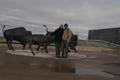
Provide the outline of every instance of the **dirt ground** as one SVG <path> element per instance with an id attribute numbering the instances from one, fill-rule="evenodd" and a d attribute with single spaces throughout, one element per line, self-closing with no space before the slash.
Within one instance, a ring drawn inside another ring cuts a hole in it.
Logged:
<path id="1" fill-rule="evenodd" d="M 59 58 L 61 59 L 55 58 L 43 58 L 27 56 L 17 55 L 10 54 L 5 51 L 7 51 L 7 47 L 5 46 L 0 46 L 0 80 L 120 80 L 120 52 L 118 51 L 102 51 L 104 52 L 97 51 L 99 52 L 93 51 L 94 52 L 90 51 L 81 50 L 77 53 L 79 54 L 83 54 L 89 56 L 85 58 L 69 59 L 69 56 L 67 59 Z M 77 54 L 76 52 L 75 54 Z"/>

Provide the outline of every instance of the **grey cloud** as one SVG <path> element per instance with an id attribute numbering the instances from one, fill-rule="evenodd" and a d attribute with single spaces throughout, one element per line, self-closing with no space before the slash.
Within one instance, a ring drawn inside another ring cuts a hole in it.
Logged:
<path id="1" fill-rule="evenodd" d="M 119 21 L 120 21 L 120 0 L 0 0 L 0 23 L 3 24 L 10 24 L 16 26 L 25 26 L 31 30 L 35 33 L 38 32 L 39 34 L 39 26 L 42 24 L 48 24 L 49 26 L 49 30 L 53 30 L 57 28 L 61 23 L 67 23 L 69 24 L 71 29 L 76 33 L 79 34 L 80 38 L 87 38 L 87 33 L 89 29 L 96 29 L 114 27 L 119 27 L 120 25 Z M 30 27 L 27 27 L 28 26 Z"/>

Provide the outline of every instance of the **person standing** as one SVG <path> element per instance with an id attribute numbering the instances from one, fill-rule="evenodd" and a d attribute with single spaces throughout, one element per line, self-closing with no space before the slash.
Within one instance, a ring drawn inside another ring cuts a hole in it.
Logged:
<path id="1" fill-rule="evenodd" d="M 63 31 L 64 33 L 63 25 L 61 24 L 59 28 L 56 29 L 53 33 L 54 37 L 55 35 L 54 43 L 55 41 L 55 45 L 56 57 L 59 58 L 61 57 L 60 54 L 62 41 Z"/>
<path id="2" fill-rule="evenodd" d="M 64 30 L 62 40 L 62 56 L 63 58 L 67 58 L 68 56 L 68 45 L 73 34 L 71 30 L 68 26 L 68 24 L 64 24 Z"/>

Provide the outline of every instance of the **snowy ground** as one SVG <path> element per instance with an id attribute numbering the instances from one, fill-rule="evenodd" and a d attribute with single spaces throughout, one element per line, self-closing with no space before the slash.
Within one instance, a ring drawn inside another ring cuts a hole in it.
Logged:
<path id="1" fill-rule="evenodd" d="M 28 56 L 37 57 L 50 58 L 55 58 L 55 52 L 43 53 L 45 52 L 33 51 L 35 52 L 35 56 L 33 55 L 32 54 L 30 50 L 24 50 L 16 49 L 15 51 L 9 50 L 6 51 L 9 53 L 15 55 L 19 55 Z M 70 54 L 69 52 L 69 57 L 67 58 L 72 59 L 82 59 L 87 58 L 87 55 L 79 54 L 80 53 L 75 53 L 71 52 Z"/>

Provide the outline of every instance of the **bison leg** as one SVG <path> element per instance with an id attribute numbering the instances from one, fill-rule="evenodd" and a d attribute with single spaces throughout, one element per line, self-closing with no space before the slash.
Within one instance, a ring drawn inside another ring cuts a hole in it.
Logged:
<path id="1" fill-rule="evenodd" d="M 25 50 L 27 43 L 24 41 L 20 43 L 23 45 L 23 50 Z"/>
<path id="2" fill-rule="evenodd" d="M 69 48 L 70 47 L 67 47 L 67 51 L 70 52 L 71 52 Z"/>
<path id="3" fill-rule="evenodd" d="M 48 49 L 46 44 L 45 46 L 44 44 L 45 52 L 48 53 Z"/>
<path id="4" fill-rule="evenodd" d="M 38 51 L 41 45 L 38 45 L 37 49 L 36 50 Z"/>
<path id="5" fill-rule="evenodd" d="M 34 53 L 32 48 L 30 44 L 29 43 L 29 47 L 33 55 L 35 55 L 35 53 Z"/>
<path id="6" fill-rule="evenodd" d="M 30 40 L 28 44 L 31 51 L 34 56 L 36 54 L 34 53 L 31 45 L 32 45 L 31 41 Z"/>
<path id="7" fill-rule="evenodd" d="M 9 41 L 7 41 L 7 43 L 9 50 L 11 49 Z"/>
<path id="8" fill-rule="evenodd" d="M 14 51 L 15 50 L 12 45 L 12 41 L 9 41 L 9 44 L 12 50 Z"/>
<path id="9" fill-rule="evenodd" d="M 77 50 L 74 45 L 70 47 L 73 51 L 74 49 L 74 52 L 77 52 Z"/>
<path id="10" fill-rule="evenodd" d="M 19 42 L 23 45 L 22 49 L 25 50 L 27 43 L 24 39 L 21 41 Z"/>
<path id="11" fill-rule="evenodd" d="M 23 45 L 23 50 L 25 50 L 26 44 Z"/>
<path id="12" fill-rule="evenodd" d="M 74 52 L 78 52 L 75 47 L 73 48 Z"/>

